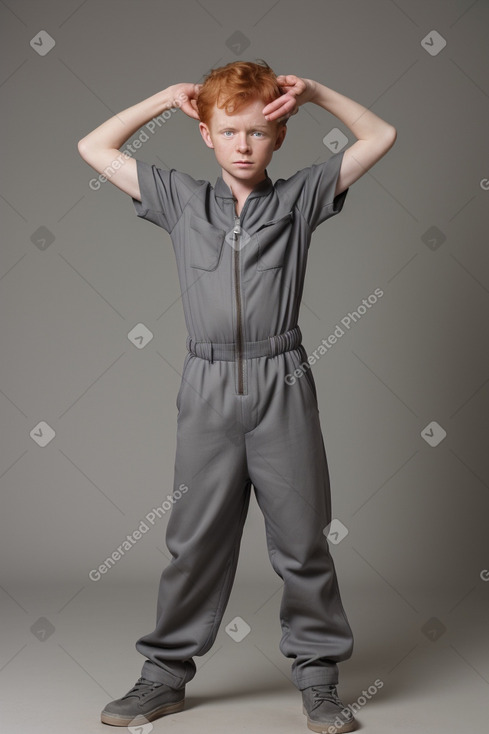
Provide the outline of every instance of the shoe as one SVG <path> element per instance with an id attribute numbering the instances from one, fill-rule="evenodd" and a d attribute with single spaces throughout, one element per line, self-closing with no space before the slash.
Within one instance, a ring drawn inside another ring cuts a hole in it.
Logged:
<path id="1" fill-rule="evenodd" d="M 345 707 L 337 695 L 336 685 L 330 684 L 322 684 L 308 687 L 302 690 L 303 704 L 303 713 L 307 715 L 307 725 L 310 730 L 322 734 L 339 734 L 354 731 L 356 727 L 356 721 L 349 708 Z"/>
<path id="2" fill-rule="evenodd" d="M 102 723 L 118 726 L 139 726 L 168 714 L 179 712 L 184 708 L 185 688 L 175 689 L 165 684 L 156 682 L 140 677 L 132 689 L 121 698 L 108 703 L 101 713 L 101 719 Z"/>

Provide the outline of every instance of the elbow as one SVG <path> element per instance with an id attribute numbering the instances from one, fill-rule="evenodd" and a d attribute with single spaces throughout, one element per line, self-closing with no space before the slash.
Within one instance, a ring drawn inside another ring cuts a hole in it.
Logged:
<path id="1" fill-rule="evenodd" d="M 79 140 L 77 144 L 77 148 L 80 155 L 87 163 L 93 156 L 94 148 L 86 136 Z"/>
<path id="2" fill-rule="evenodd" d="M 391 149 L 395 142 L 397 137 L 397 131 L 395 127 L 389 124 L 382 132 L 377 139 L 375 146 L 379 153 L 381 158 L 383 156 Z"/>
<path id="3" fill-rule="evenodd" d="M 392 125 L 389 125 L 388 129 L 386 133 L 386 140 L 388 145 L 388 149 L 389 149 L 393 146 L 396 141 L 397 137 L 397 132 L 396 128 Z"/>
<path id="4" fill-rule="evenodd" d="M 77 146 L 78 152 L 83 159 L 85 159 L 86 151 L 86 143 L 85 138 L 83 138 L 78 141 Z"/>

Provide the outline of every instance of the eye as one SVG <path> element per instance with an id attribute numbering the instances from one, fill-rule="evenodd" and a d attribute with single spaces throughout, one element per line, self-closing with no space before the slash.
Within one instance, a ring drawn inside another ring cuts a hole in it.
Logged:
<path id="1" fill-rule="evenodd" d="M 264 133 L 260 131 L 254 131 L 254 133 L 252 133 L 256 136 L 263 137 L 264 135 Z"/>
<path id="2" fill-rule="evenodd" d="M 231 130 L 227 130 L 223 131 L 223 136 L 228 138 L 232 136 L 232 134 L 233 134 Z"/>

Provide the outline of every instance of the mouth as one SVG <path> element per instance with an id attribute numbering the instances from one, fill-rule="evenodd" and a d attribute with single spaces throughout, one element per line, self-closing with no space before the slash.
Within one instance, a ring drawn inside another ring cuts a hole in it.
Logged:
<path id="1" fill-rule="evenodd" d="M 234 162 L 234 165 L 247 166 L 252 165 L 252 161 L 240 160 Z"/>

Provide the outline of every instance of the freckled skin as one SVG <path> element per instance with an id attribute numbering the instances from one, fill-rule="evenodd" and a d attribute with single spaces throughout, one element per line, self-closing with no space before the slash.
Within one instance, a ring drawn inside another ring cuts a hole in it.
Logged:
<path id="1" fill-rule="evenodd" d="M 222 169 L 222 177 L 239 201 L 244 200 L 257 184 L 265 178 L 265 170 L 272 158 L 274 152 L 280 148 L 286 135 L 286 126 L 273 121 L 268 121 L 263 114 L 264 102 L 260 99 L 256 99 L 237 110 L 234 114 L 229 115 L 223 110 L 214 105 L 214 111 L 208 125 L 201 122 L 198 127 L 207 146 L 213 149 L 217 160 Z M 250 161 L 249 165 L 239 166 L 236 162 L 241 160 Z"/>

